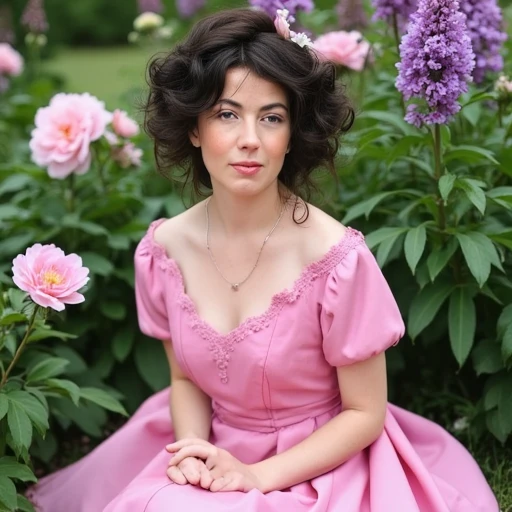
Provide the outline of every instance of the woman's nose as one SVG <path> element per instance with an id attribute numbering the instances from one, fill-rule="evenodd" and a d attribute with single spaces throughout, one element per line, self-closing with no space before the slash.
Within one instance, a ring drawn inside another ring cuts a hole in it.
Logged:
<path id="1" fill-rule="evenodd" d="M 238 140 L 238 144 L 240 148 L 255 149 L 259 147 L 261 143 L 255 123 L 250 121 L 242 123 L 240 132 Z"/>

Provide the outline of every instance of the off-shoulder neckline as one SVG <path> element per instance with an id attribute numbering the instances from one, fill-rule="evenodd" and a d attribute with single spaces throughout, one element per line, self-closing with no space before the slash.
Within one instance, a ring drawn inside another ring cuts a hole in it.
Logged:
<path id="1" fill-rule="evenodd" d="M 270 299 L 269 306 L 260 314 L 248 317 L 232 330 L 226 333 L 221 333 L 200 317 L 195 304 L 187 293 L 184 279 L 181 269 L 175 259 L 168 254 L 164 246 L 157 242 L 154 238 L 154 230 L 167 219 L 161 218 L 151 223 L 141 243 L 159 263 L 161 268 L 169 270 L 179 281 L 179 295 L 177 299 L 184 309 L 188 311 L 192 318 L 192 323 L 207 339 L 232 343 L 240 342 L 248 333 L 260 330 L 275 316 L 284 304 L 294 302 L 312 282 L 322 275 L 328 273 L 338 264 L 342 261 L 348 252 L 364 241 L 364 237 L 361 232 L 351 227 L 347 226 L 342 238 L 336 243 L 320 258 L 306 265 L 290 287 L 274 294 Z"/>

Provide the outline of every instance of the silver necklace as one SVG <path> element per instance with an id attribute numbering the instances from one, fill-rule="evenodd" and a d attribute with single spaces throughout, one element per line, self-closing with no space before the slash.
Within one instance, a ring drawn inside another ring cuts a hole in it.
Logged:
<path id="1" fill-rule="evenodd" d="M 272 228 L 265 238 L 257 255 L 256 261 L 254 265 L 247 276 L 241 281 L 234 283 L 228 280 L 224 275 L 220 269 L 214 257 L 210 247 L 209 240 L 209 227 L 210 223 L 208 205 L 210 201 L 211 197 L 207 199 L 205 204 L 206 216 L 206 246 L 210 257 L 216 269 L 220 275 L 231 287 L 232 291 L 238 291 L 240 286 L 246 282 L 250 277 L 256 268 L 258 264 L 260 257 L 264 247 L 272 234 L 278 225 L 283 215 L 285 209 L 283 205 L 279 216 Z"/>

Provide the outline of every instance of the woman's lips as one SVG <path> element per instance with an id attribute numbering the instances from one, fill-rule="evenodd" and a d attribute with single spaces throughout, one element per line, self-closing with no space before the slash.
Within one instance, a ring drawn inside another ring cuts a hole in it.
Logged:
<path id="1" fill-rule="evenodd" d="M 239 173 L 243 175 L 248 176 L 256 174 L 261 168 L 263 166 L 259 165 L 248 165 L 236 164 L 232 164 L 232 167 Z"/>

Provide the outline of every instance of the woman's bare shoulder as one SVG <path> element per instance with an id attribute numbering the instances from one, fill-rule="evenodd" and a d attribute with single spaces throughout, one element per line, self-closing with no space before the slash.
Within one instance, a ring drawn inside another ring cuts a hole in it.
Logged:
<path id="1" fill-rule="evenodd" d="M 199 203 L 177 215 L 165 220 L 157 226 L 154 232 L 154 241 L 165 248 L 169 256 L 173 255 L 178 251 L 194 243 L 199 230 L 199 210 L 202 203 Z"/>

